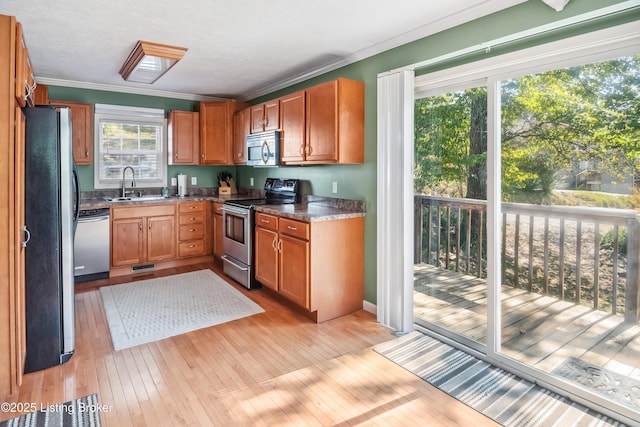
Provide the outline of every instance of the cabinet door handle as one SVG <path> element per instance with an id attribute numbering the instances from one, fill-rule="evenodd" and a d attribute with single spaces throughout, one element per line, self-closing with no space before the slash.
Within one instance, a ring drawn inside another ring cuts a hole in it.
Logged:
<path id="1" fill-rule="evenodd" d="M 151 230 L 152 226 L 152 224 L 153 223 L 149 222 L 148 227 L 149 230 Z"/>
<path id="2" fill-rule="evenodd" d="M 139 231 L 142 232 L 143 228 L 142 223 L 140 223 L 139 226 Z"/>
<path id="3" fill-rule="evenodd" d="M 302 144 L 299 148 L 299 154 L 302 155 L 304 154 L 304 147 Z"/>
<path id="4" fill-rule="evenodd" d="M 86 150 L 85 153 L 85 157 L 88 158 L 89 156 L 88 150 Z"/>
<path id="5" fill-rule="evenodd" d="M 287 227 L 288 229 L 293 231 L 297 231 L 297 227 L 295 227 L 288 225 Z"/>
<path id="6" fill-rule="evenodd" d="M 279 253 L 283 252 L 282 251 L 282 240 L 278 240 L 278 243 L 277 248 Z"/>
<path id="7" fill-rule="evenodd" d="M 277 251 L 276 244 L 276 240 L 277 240 L 275 236 L 274 239 L 272 241 L 272 247 L 275 253 Z"/>
<path id="8" fill-rule="evenodd" d="M 31 234 L 26 225 L 22 227 L 22 229 L 25 235 L 25 239 L 21 244 L 22 247 L 26 249 L 27 245 L 31 238 Z"/>

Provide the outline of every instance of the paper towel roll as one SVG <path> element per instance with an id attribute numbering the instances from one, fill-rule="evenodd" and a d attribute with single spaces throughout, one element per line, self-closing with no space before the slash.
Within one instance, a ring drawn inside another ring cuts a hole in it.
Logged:
<path id="1" fill-rule="evenodd" d="M 183 197 L 187 195 L 187 175 L 185 174 L 179 174 L 178 177 L 178 195 L 179 197 Z"/>

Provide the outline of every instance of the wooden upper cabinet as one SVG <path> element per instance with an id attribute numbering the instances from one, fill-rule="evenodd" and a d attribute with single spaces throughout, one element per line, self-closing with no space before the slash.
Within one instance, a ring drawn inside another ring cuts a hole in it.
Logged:
<path id="1" fill-rule="evenodd" d="M 233 164 L 231 153 L 233 141 L 233 115 L 235 111 L 236 104 L 232 101 L 217 101 L 213 102 L 200 102 L 200 164 Z"/>
<path id="2" fill-rule="evenodd" d="M 251 107 L 237 111 L 234 115 L 233 146 L 233 162 L 236 164 L 242 164 L 246 163 L 246 136 L 251 133 Z"/>
<path id="3" fill-rule="evenodd" d="M 72 128 L 72 140 L 74 160 L 77 165 L 91 165 L 93 162 L 93 108 L 92 104 L 81 103 L 57 100 L 50 100 L 48 104 L 57 105 L 69 106 L 71 110 Z"/>
<path id="4" fill-rule="evenodd" d="M 49 103 L 48 96 L 48 85 L 38 84 L 35 89 L 32 96 L 34 105 L 38 105 L 47 104 Z"/>
<path id="5" fill-rule="evenodd" d="M 306 134 L 305 161 L 311 163 L 364 163 L 364 86 L 362 82 L 344 79 L 338 79 L 306 89 Z"/>
<path id="6" fill-rule="evenodd" d="M 282 163 L 301 162 L 305 160 L 304 154 L 304 150 L 306 143 L 305 118 L 305 91 L 303 90 L 280 98 L 281 134 L 281 145 L 280 150 Z"/>
<path id="7" fill-rule="evenodd" d="M 253 106 L 250 108 L 251 119 L 251 133 L 255 133 L 279 129 L 280 125 L 280 106 L 278 100 L 274 100 Z"/>
<path id="8" fill-rule="evenodd" d="M 342 163 L 364 163 L 364 86 L 362 82 L 345 79 L 337 79 L 280 98 L 281 160 L 282 164 L 319 164 Z"/>
<path id="9" fill-rule="evenodd" d="M 169 143 L 169 150 L 168 163 L 172 165 L 176 164 L 191 165 L 195 165 L 199 164 L 200 150 L 200 129 L 199 122 L 200 114 L 196 112 L 180 111 L 174 110 L 169 113 L 168 127 Z"/>
<path id="10" fill-rule="evenodd" d="M 29 70 L 28 51 L 24 41 L 22 25 L 16 22 L 15 43 L 15 97 L 18 104 L 21 108 L 27 106 L 27 98 L 29 94 Z"/>

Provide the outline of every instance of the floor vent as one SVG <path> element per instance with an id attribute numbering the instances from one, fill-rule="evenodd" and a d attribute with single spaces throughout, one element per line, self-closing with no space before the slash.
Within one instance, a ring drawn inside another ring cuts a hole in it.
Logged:
<path id="1" fill-rule="evenodd" d="M 155 268 L 155 264 L 151 263 L 152 264 L 148 264 L 133 266 L 132 265 L 131 270 L 133 273 L 140 272 L 154 270 Z"/>

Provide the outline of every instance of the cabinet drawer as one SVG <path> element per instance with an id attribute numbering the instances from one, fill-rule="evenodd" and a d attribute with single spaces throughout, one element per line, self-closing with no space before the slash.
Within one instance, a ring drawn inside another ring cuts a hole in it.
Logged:
<path id="1" fill-rule="evenodd" d="M 183 241 L 188 240 L 199 239 L 203 239 L 205 234 L 204 229 L 204 224 L 187 224 L 185 225 L 180 225 L 179 230 L 179 240 Z"/>
<path id="2" fill-rule="evenodd" d="M 277 217 L 257 212 L 255 215 L 255 223 L 257 227 L 259 227 L 275 231 L 279 230 L 278 229 L 278 219 Z"/>
<path id="3" fill-rule="evenodd" d="M 285 218 L 279 218 L 279 233 L 306 240 L 308 240 L 310 233 L 309 228 L 309 224 L 303 222 L 292 220 Z"/>
<path id="4" fill-rule="evenodd" d="M 196 213 L 188 214 L 183 214 L 179 215 L 179 225 L 192 224 L 198 223 L 200 224 L 204 223 L 204 220 L 205 216 L 204 212 L 194 212 Z"/>
<path id="5" fill-rule="evenodd" d="M 192 202 L 188 203 L 180 203 L 179 206 L 179 213 L 181 214 L 185 213 L 198 212 L 204 212 L 205 210 L 205 202 Z"/>
<path id="6" fill-rule="evenodd" d="M 223 203 L 215 202 L 213 204 L 213 210 L 214 214 L 222 215 L 222 211 Z"/>
<path id="7" fill-rule="evenodd" d="M 180 242 L 178 249 L 179 257 L 185 257 L 201 255 L 205 255 L 205 249 L 204 240 L 200 239 L 201 240 L 196 240 L 184 242 Z"/>

